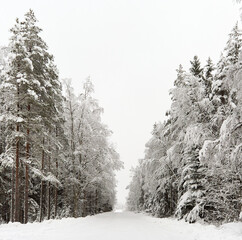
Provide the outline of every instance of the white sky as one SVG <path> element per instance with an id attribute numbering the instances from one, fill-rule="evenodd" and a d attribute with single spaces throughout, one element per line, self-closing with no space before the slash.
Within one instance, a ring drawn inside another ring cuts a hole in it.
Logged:
<path id="1" fill-rule="evenodd" d="M 190 66 L 189 60 L 198 55 L 204 65 L 209 55 L 216 62 L 227 41 L 228 35 L 235 23 L 239 18 L 239 6 L 231 0 L 142 0 L 40 0 L 1 1 L 0 12 L 0 45 L 7 45 L 10 35 L 9 30 L 13 25 L 16 17 L 22 18 L 29 8 L 33 9 L 39 22 L 39 26 L 43 29 L 42 37 L 46 41 L 58 67 L 61 78 L 71 77 L 76 90 L 78 92 L 84 79 L 90 74 L 95 86 L 95 96 L 105 110 L 103 119 L 114 133 L 112 140 L 116 143 L 117 149 L 126 168 L 117 174 L 119 182 L 118 187 L 118 201 L 123 203 L 127 194 L 125 188 L 129 183 L 129 168 L 137 164 L 137 160 L 144 156 L 145 143 L 149 140 L 153 125 L 156 121 L 163 121 L 165 113 L 169 108 L 170 102 L 168 91 L 172 86 L 176 75 L 176 70 L 180 63 L 188 70 Z"/>

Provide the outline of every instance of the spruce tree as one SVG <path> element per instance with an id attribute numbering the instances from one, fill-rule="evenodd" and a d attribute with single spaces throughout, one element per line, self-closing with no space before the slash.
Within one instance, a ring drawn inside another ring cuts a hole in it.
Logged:
<path id="1" fill-rule="evenodd" d="M 178 87 L 181 86 L 185 84 L 184 82 L 185 76 L 185 72 L 182 65 L 180 64 L 178 69 L 176 70 L 177 74 L 177 77 L 175 81 L 174 82 L 174 86 Z"/>
<path id="2" fill-rule="evenodd" d="M 225 48 L 226 58 L 228 60 L 229 64 L 235 64 L 239 61 L 239 57 L 242 44 L 242 40 L 241 37 L 242 33 L 238 26 L 238 21 L 233 28 L 230 34 L 229 33 L 229 38 L 228 40 Z"/>
<path id="3" fill-rule="evenodd" d="M 185 218 L 185 220 L 191 223 L 195 222 L 198 218 L 203 216 L 204 199 L 204 187 L 202 183 L 203 171 L 200 165 L 199 156 L 199 150 L 198 146 L 194 145 L 192 147 L 188 146 L 184 152 L 184 166 L 182 172 L 180 184 L 179 189 L 179 199 L 175 215 L 180 219 Z"/>
<path id="4" fill-rule="evenodd" d="M 205 79 L 208 79 L 213 78 L 213 74 L 212 74 L 215 69 L 214 65 L 210 57 L 207 59 L 207 62 L 204 68 L 204 75 Z"/>
<path id="5" fill-rule="evenodd" d="M 225 89 L 224 84 L 225 79 L 227 74 L 228 68 L 229 63 L 227 58 L 225 58 L 222 52 L 216 68 L 216 72 L 213 83 L 212 84 L 212 92 L 211 94 L 214 105 L 218 106 L 226 103 L 228 99 L 228 91 Z"/>
<path id="6" fill-rule="evenodd" d="M 196 76 L 197 77 L 201 78 L 203 73 L 203 68 L 201 68 L 201 64 L 199 59 L 198 56 L 195 55 L 192 61 L 190 61 L 191 65 L 190 71 L 192 75 Z"/>
<path id="7" fill-rule="evenodd" d="M 211 97 L 212 89 L 213 78 L 214 78 L 213 72 L 215 69 L 214 65 L 210 57 L 207 59 L 207 63 L 204 68 L 204 79 L 206 95 L 207 97 Z"/>
<path id="8" fill-rule="evenodd" d="M 214 102 L 214 104 L 218 106 L 225 105 L 228 103 L 229 97 L 229 92 L 226 86 L 226 78 L 230 70 L 232 70 L 239 67 L 239 66 L 235 65 L 239 62 L 240 52 L 241 52 L 242 40 L 241 35 L 242 35 L 241 31 L 238 26 L 238 22 L 237 22 L 229 35 L 229 38 L 226 45 L 223 55 L 222 53 L 219 61 L 217 65 L 217 72 L 215 76 L 215 80 L 212 85 L 212 94 Z"/>

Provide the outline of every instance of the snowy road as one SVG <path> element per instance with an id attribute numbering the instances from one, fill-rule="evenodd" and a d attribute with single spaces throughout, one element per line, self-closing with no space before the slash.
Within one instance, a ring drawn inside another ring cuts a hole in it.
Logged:
<path id="1" fill-rule="evenodd" d="M 36 223 L 23 225 L 15 223 L 0 225 L 0 240 L 78 240 L 140 240 L 219 240 L 242 240 L 242 223 L 237 223 L 227 224 L 219 228 L 219 229 L 213 226 L 205 226 L 198 224 L 188 224 L 182 221 L 178 221 L 173 219 L 159 219 L 129 212 L 112 212 L 89 217 L 76 219 L 70 218 L 59 220 L 51 220 L 40 223 Z"/>

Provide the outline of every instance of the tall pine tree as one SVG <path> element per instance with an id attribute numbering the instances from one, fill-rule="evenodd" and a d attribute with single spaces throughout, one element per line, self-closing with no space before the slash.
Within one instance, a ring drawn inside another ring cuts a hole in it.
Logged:
<path id="1" fill-rule="evenodd" d="M 195 55 L 192 61 L 190 61 L 191 65 L 190 71 L 192 75 L 197 76 L 195 77 L 201 78 L 203 73 L 203 68 L 201 68 L 201 64 L 199 59 L 198 56 Z"/>

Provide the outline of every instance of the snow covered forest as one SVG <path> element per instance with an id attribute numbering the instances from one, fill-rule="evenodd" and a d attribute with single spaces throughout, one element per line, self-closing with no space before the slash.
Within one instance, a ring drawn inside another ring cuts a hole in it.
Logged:
<path id="1" fill-rule="evenodd" d="M 35 7 L 38 18 L 42 17 L 51 48 L 51 42 L 57 45 L 57 38 L 61 43 L 57 48 L 53 48 L 56 58 L 51 54 L 33 10 L 29 10 L 21 19 L 17 18 L 9 33 L 9 42 L 0 46 L 0 239 L 54 239 L 78 238 L 89 239 L 130 239 L 135 237 L 140 239 L 192 239 L 241 239 L 242 209 L 242 31 L 233 19 L 228 25 L 228 30 L 214 31 L 214 27 L 201 31 L 200 27 L 210 26 L 211 17 L 207 23 L 194 24 L 200 33 L 188 43 L 194 33 L 188 26 L 193 15 L 189 15 L 182 24 L 178 24 L 184 13 L 176 3 L 161 1 L 136 1 L 133 5 L 128 1 L 97 1 L 69 1 L 62 5 L 57 1 L 51 6 L 48 1 Z M 223 44 L 223 39 L 210 37 L 211 33 L 225 34 L 232 28 L 218 62 L 215 53 L 211 52 L 212 41 Z M 194 1 L 190 0 L 181 8 L 190 13 L 203 15 L 203 9 L 210 9 L 213 18 L 214 11 L 209 2 L 205 5 L 186 7 Z M 105 106 L 107 118 L 119 141 L 119 154 L 111 140 L 113 133 L 102 119 L 103 109 L 100 105 Z M 158 114 L 157 103 L 163 106 L 165 122 L 155 122 L 150 136 L 149 132 L 155 117 L 153 111 Z M 126 190 L 128 175 L 118 175 L 117 171 L 123 168 L 124 162 L 127 170 L 134 163 L 136 167 L 131 170 L 131 181 Z M 200 52 L 195 56 L 194 48 L 191 43 L 199 39 Z M 170 93 L 171 103 L 170 108 L 165 93 L 175 79 Z M 210 46 L 198 37 L 205 32 L 211 42 Z M 95 87 L 91 77 L 84 78 L 93 67 Z M 127 211 L 120 210 L 127 193 Z M 140 160 L 137 152 L 142 152 L 146 140 L 144 157 Z M 6 4 L 12 15 L 8 18 L 9 22 L 16 13 Z M 215 26 L 224 26 L 220 16 Z M 126 183 L 117 186 L 116 172 L 120 182 Z M 116 201 L 116 185 L 118 190 L 119 202 Z M 181 42 L 176 38 L 179 34 L 184 38 Z M 204 46 L 208 47 L 208 53 L 201 50 Z M 175 74 L 171 78 L 169 66 Z M 186 60 L 190 59 L 189 66 L 184 65 Z M 184 51 L 177 53 L 181 45 Z M 71 72 L 72 78 L 64 78 Z M 55 14 L 56 4 L 60 9 Z M 66 18 L 60 20 L 62 13 Z M 163 16 L 161 10 L 168 13 Z M 66 52 L 58 57 L 62 50 Z M 178 65 L 184 57 L 184 63 Z M 57 70 L 56 61 L 61 71 Z M 47 14 L 46 6 L 50 7 Z"/>
<path id="2" fill-rule="evenodd" d="M 193 223 L 201 219 L 210 223 L 218 223 L 229 222 L 238 220 L 242 209 L 242 80 L 242 44 L 241 31 L 236 23 L 230 34 L 226 45 L 218 63 L 214 64 L 209 57 L 205 66 L 201 66 L 198 56 L 191 60 L 191 67 L 187 71 L 180 65 L 177 71 L 177 77 L 170 92 L 172 103 L 165 122 L 154 124 L 151 140 L 146 143 L 145 157 L 139 160 L 139 164 L 132 172 L 132 181 L 129 186 L 128 208 L 133 211 L 144 211 L 159 217 L 167 217 L 172 216 Z"/>
<path id="3" fill-rule="evenodd" d="M 24 223 L 53 218 L 72 217 L 79 217 L 112 210 L 115 200 L 115 189 L 116 183 L 114 171 L 122 168 L 122 164 L 116 151 L 109 138 L 112 133 L 101 120 L 102 109 L 93 95 L 94 87 L 89 77 L 85 81 L 78 94 L 76 94 L 71 84 L 71 79 L 59 80 L 57 67 L 54 62 L 54 58 L 48 51 L 47 45 L 40 36 L 41 30 L 38 26 L 34 13 L 31 9 L 22 20 L 17 19 L 15 24 L 10 31 L 12 35 L 8 46 L 0 48 L 0 136 L 0 222 L 14 221 Z"/>

